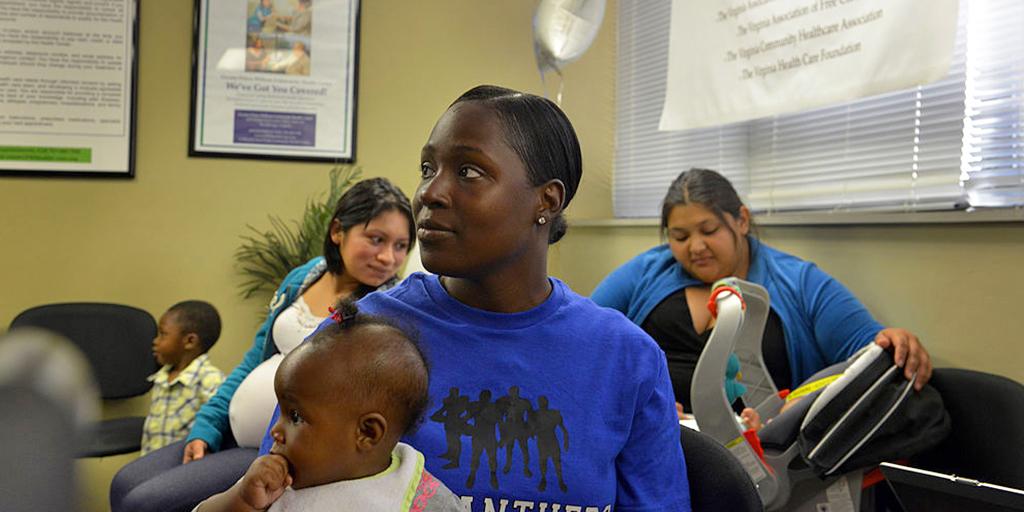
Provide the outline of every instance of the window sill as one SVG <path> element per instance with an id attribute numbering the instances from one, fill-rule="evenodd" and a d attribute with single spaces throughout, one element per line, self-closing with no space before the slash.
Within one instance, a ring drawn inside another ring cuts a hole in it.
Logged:
<path id="1" fill-rule="evenodd" d="M 816 212 L 761 214 L 754 214 L 755 224 L 763 226 L 813 225 L 857 225 L 894 224 L 948 224 L 1004 222 L 1024 222 L 1024 207 L 1011 207 L 1009 208 L 982 208 L 969 210 L 917 212 L 913 213 L 893 212 L 876 213 L 868 212 Z M 641 227 L 658 227 L 661 219 L 652 218 L 570 219 L 570 226 L 582 228 Z"/>

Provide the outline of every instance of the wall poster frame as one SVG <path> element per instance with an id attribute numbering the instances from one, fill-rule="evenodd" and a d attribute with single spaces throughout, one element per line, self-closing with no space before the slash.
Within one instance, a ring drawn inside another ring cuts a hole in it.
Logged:
<path id="1" fill-rule="evenodd" d="M 15 2 L 6 4 L 0 19 L 0 176 L 133 178 L 134 172 L 139 12 L 139 0 L 89 0 L 82 2 Z"/>
<path id="2" fill-rule="evenodd" d="M 355 158 L 355 141 L 360 0 L 252 0 L 230 1 L 196 0 L 194 18 L 193 70 L 189 155 L 194 156 L 344 162 L 353 162 Z"/>

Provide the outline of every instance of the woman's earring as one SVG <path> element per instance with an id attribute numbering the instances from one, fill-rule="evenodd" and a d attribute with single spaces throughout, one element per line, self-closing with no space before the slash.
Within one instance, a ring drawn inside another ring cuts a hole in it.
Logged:
<path id="1" fill-rule="evenodd" d="M 541 225 L 545 225 L 547 222 L 547 221 L 546 217 L 542 217 L 539 217 L 537 221 L 537 224 Z"/>

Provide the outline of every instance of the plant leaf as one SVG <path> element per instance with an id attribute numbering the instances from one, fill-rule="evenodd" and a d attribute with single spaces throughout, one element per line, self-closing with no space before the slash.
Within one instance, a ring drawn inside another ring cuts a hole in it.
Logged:
<path id="1" fill-rule="evenodd" d="M 235 252 L 236 268 L 243 280 L 239 287 L 240 295 L 246 299 L 262 295 L 268 296 L 274 292 L 290 271 L 319 255 L 338 199 L 359 179 L 362 173 L 359 167 L 337 164 L 329 172 L 329 188 L 326 194 L 322 192 L 307 200 L 302 216 L 296 220 L 287 221 L 275 215 L 268 215 L 269 230 L 262 231 L 247 223 L 245 231 L 240 237 L 241 243 Z"/>

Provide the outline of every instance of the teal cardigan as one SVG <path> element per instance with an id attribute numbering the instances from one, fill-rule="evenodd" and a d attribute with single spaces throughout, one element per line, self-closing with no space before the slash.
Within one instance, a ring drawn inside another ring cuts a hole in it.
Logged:
<path id="1" fill-rule="evenodd" d="M 843 361 L 874 339 L 882 327 L 847 288 L 813 264 L 765 245 L 750 236 L 751 264 L 746 280 L 765 286 L 770 295 L 770 306 L 779 316 L 783 327 L 794 388 L 813 374 L 827 366 Z M 596 288 L 591 297 L 598 304 L 619 310 L 637 325 L 641 325 L 654 307 L 674 292 L 687 287 L 705 284 L 690 276 L 674 258 L 666 243 L 642 253 L 613 272 Z"/>
<path id="2" fill-rule="evenodd" d="M 229 434 L 231 429 L 229 417 L 230 402 L 239 385 L 257 366 L 279 352 L 273 339 L 272 328 L 278 315 L 289 307 L 301 294 L 307 288 L 326 271 L 326 264 L 323 257 L 317 257 L 291 271 L 283 281 L 271 300 L 267 318 L 256 334 L 253 345 L 245 354 L 242 361 L 223 382 L 214 396 L 200 408 L 186 442 L 198 439 L 205 441 L 211 451 L 218 451 L 221 447 L 225 434 Z"/>

